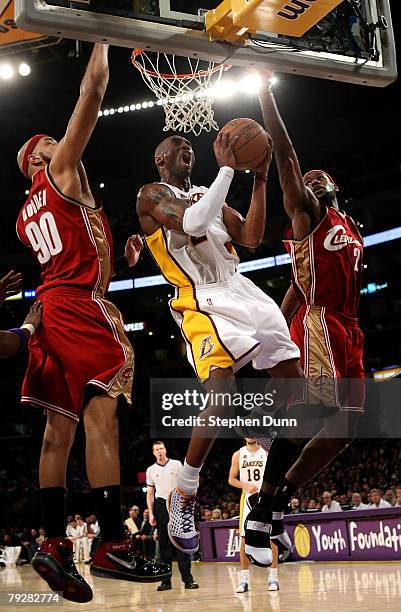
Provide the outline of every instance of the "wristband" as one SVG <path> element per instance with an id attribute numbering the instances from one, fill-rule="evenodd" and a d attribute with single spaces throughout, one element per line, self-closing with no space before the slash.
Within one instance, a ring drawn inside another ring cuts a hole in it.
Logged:
<path id="1" fill-rule="evenodd" d="M 25 350 L 27 347 L 28 343 L 28 339 L 27 335 L 23 330 L 22 328 L 12 328 L 8 330 L 8 331 L 15 334 L 19 336 L 20 342 L 20 346 L 18 350 L 13 354 L 18 354 Z"/>
<path id="2" fill-rule="evenodd" d="M 34 325 L 27 323 L 28 324 L 23 324 L 20 329 L 27 329 L 29 332 L 31 336 L 36 332 Z"/>

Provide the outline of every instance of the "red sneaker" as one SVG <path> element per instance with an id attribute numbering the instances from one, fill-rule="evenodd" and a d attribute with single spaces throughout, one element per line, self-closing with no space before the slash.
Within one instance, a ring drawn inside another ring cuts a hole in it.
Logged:
<path id="1" fill-rule="evenodd" d="M 62 537 L 52 537 L 45 540 L 34 556 L 31 563 L 34 569 L 48 584 L 52 591 L 62 592 L 62 597 L 73 602 L 84 603 L 91 601 L 93 597 L 92 589 L 91 588 L 77 570 L 73 560 L 73 544 L 69 539 Z"/>
<path id="2" fill-rule="evenodd" d="M 94 575 L 100 577 L 128 580 L 136 582 L 157 582 L 169 580 L 172 574 L 170 565 L 152 560 L 148 560 L 137 554 L 131 540 L 124 540 L 126 541 L 101 543 L 94 554 L 90 571 Z"/>

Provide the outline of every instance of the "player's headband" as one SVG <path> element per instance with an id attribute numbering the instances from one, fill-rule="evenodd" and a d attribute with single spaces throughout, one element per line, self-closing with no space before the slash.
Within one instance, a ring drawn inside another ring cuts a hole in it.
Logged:
<path id="1" fill-rule="evenodd" d="M 314 170 L 308 171 L 303 177 L 304 182 L 310 175 L 311 175 L 317 172 L 321 173 L 327 176 L 330 182 L 334 185 L 335 191 L 338 191 L 338 187 L 333 179 L 330 174 L 329 174 L 325 171 L 316 169 Z"/>
<path id="2" fill-rule="evenodd" d="M 31 138 L 28 142 L 23 158 L 22 165 L 22 171 L 25 176 L 29 176 L 28 175 L 29 160 L 28 159 L 34 150 L 37 144 L 41 138 L 47 137 L 47 134 L 37 134 Z"/>

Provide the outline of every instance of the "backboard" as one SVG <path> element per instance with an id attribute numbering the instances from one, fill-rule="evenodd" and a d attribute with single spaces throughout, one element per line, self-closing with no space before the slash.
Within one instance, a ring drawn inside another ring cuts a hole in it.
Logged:
<path id="1" fill-rule="evenodd" d="M 113 45 L 157 51 L 246 67 L 268 65 L 280 71 L 353 83 L 383 87 L 394 81 L 397 77 L 396 56 L 389 0 L 344 0 L 302 36 L 292 36 L 258 30 L 255 34 L 250 34 L 239 44 L 218 40 L 211 41 L 205 30 L 206 14 L 219 6 L 222 2 L 206 0 L 199 2 L 188 0 L 77 0 L 73 2 L 66 0 L 15 0 L 15 15 L 18 26 L 27 30 L 81 40 L 107 42 Z M 291 3 L 295 6 L 308 6 L 321 0 L 282 0 L 283 10 L 287 10 Z M 276 4 L 280 0 L 270 0 Z"/>

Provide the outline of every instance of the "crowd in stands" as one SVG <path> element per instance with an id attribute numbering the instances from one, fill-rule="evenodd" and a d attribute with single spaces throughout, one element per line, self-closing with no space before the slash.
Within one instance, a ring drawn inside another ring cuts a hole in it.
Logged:
<path id="1" fill-rule="evenodd" d="M 357 440 L 312 482 L 298 492 L 292 500 L 287 513 L 326 512 L 396 507 L 401 507 L 401 440 L 384 440 Z M 6 547 L 21 547 L 19 561 L 29 562 L 45 536 L 43 529 L 38 524 L 32 525 L 23 509 L 25 504 L 29 507 L 33 496 L 37 493 L 37 487 L 19 469 L 14 480 L 8 480 L 5 473 L 0 473 L 0 561 Z M 232 453 L 242 444 L 239 440 L 220 440 L 211 452 L 202 474 L 198 498 L 198 521 L 228 519 L 239 516 L 240 492 L 228 485 L 228 473 Z M 126 528 L 134 537 L 144 554 L 152 558 L 157 554 L 157 530 L 150 525 L 143 487 L 137 487 L 136 498 L 140 500 L 137 505 L 132 505 L 134 493 L 126 492 L 123 500 L 127 511 Z M 90 548 L 100 529 L 95 516 L 89 513 L 84 521 L 81 515 L 77 514 L 68 518 L 67 535 L 73 541 L 77 560 L 87 562 L 90 557 Z M 181 449 L 169 441 L 169 456 L 179 458 Z M 143 466 L 132 460 L 135 472 L 139 472 Z M 150 460 L 144 454 L 143 461 L 144 465 Z"/>

